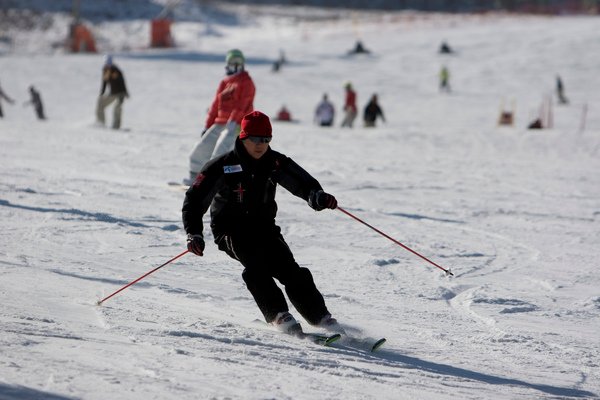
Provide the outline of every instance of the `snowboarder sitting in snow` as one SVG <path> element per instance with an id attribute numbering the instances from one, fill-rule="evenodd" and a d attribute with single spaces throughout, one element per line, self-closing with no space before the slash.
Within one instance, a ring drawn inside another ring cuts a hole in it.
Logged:
<path id="1" fill-rule="evenodd" d="M 283 293 L 276 283 L 274 277 L 284 286 L 288 297 L 296 309 L 310 324 L 335 331 L 339 326 L 326 307 L 323 297 L 315 285 L 311 271 L 297 264 L 275 221 L 277 206 L 275 199 L 276 188 L 278 184 L 308 202 L 309 206 L 318 211 L 337 208 L 337 202 L 334 196 L 324 192 L 318 181 L 288 157 L 271 149 L 272 129 L 269 118 L 258 110 L 244 116 L 241 122 L 241 131 L 233 150 L 207 163 L 186 193 L 182 211 L 183 224 L 187 234 L 188 250 L 202 257 L 205 247 L 203 236 L 203 216 L 210 206 L 211 212 L 211 228 L 217 247 L 244 266 L 242 277 L 267 322 L 284 332 L 293 334 L 302 332 L 301 326 L 290 313 Z"/>
<path id="2" fill-rule="evenodd" d="M 370 52 L 369 50 L 365 48 L 362 42 L 363 41 L 358 40 L 356 43 L 355 48 L 349 51 L 348 53 L 349 55 L 360 54 L 369 54 Z"/>
<path id="3" fill-rule="evenodd" d="M 277 115 L 276 120 L 281 121 L 289 122 L 292 121 L 291 114 L 284 104 Z"/>
<path id="4" fill-rule="evenodd" d="M 451 54 L 454 52 L 445 40 L 440 46 L 439 51 L 440 54 Z"/>

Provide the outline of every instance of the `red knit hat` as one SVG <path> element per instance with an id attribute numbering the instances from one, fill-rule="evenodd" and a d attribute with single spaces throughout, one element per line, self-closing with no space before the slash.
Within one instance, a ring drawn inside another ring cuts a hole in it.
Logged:
<path id="1" fill-rule="evenodd" d="M 241 130 L 239 136 L 240 139 L 244 139 L 249 136 L 268 137 L 272 137 L 272 129 L 269 118 L 268 116 L 259 111 L 254 111 L 244 116 L 241 122 Z"/>

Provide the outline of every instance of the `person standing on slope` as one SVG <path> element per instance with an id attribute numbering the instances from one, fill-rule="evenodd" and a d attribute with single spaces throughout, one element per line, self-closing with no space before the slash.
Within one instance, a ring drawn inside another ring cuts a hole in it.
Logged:
<path id="1" fill-rule="evenodd" d="M 113 57 L 108 55 L 102 70 L 102 82 L 101 89 L 96 108 L 96 113 L 97 123 L 103 127 L 105 124 L 105 108 L 116 101 L 116 104 L 113 111 L 113 120 L 112 129 L 119 129 L 121 125 L 122 113 L 122 109 L 125 98 L 129 98 L 129 94 L 127 90 L 124 77 L 121 71 L 113 62 Z M 107 84 L 110 86 L 110 93 L 106 95 L 105 94 Z"/>
<path id="2" fill-rule="evenodd" d="M 2 118 L 4 116 L 2 108 L 2 99 L 6 100 L 9 104 L 13 104 L 14 102 L 14 100 L 9 97 L 2 89 L 0 85 L 0 118 Z"/>
<path id="3" fill-rule="evenodd" d="M 386 122 L 384 117 L 383 112 L 378 103 L 378 99 L 376 94 L 373 94 L 369 102 L 364 109 L 364 113 L 363 118 L 365 127 L 375 127 L 376 123 L 377 117 L 380 117 L 383 122 Z"/>
<path id="4" fill-rule="evenodd" d="M 347 82 L 344 87 L 345 87 L 345 101 L 344 110 L 345 114 L 341 126 L 346 127 L 352 128 L 355 119 L 357 115 L 356 96 L 356 92 L 354 91 L 351 83 Z"/>
<path id="5" fill-rule="evenodd" d="M 327 93 L 324 93 L 322 99 L 317 106 L 315 113 L 315 123 L 320 126 L 332 126 L 333 124 L 335 113 L 335 109 L 332 103 L 329 101 Z"/>
<path id="6" fill-rule="evenodd" d="M 26 105 L 33 104 L 38 119 L 42 120 L 46 119 L 40 93 L 36 90 L 34 86 L 29 86 L 30 100 L 23 104 Z"/>
<path id="7" fill-rule="evenodd" d="M 211 214 L 211 229 L 218 248 L 243 265 L 242 278 L 256 302 L 266 321 L 285 333 L 298 334 L 302 332 L 301 326 L 291 314 L 282 291 L 276 283 L 275 278 L 284 286 L 289 299 L 299 313 L 312 325 L 335 331 L 339 326 L 326 307 L 323 297 L 315 285 L 311 272 L 306 268 L 299 266 L 275 222 L 277 207 L 275 197 L 277 184 L 306 201 L 314 210 L 335 209 L 338 204 L 334 196 L 324 192 L 319 182 L 290 158 L 271 149 L 272 129 L 269 117 L 257 110 L 244 116 L 241 122 L 241 133 L 235 141 L 234 149 L 214 159 L 205 165 L 186 194 L 182 210 L 182 217 L 187 236 L 188 251 L 202 257 L 205 247 L 203 236 L 203 216 L 210 206 Z"/>
<path id="8" fill-rule="evenodd" d="M 236 48 L 228 52 L 226 56 L 226 77 L 220 82 L 213 101 L 210 107 L 201 139 L 195 146 L 190 156 L 189 178 L 184 179 L 184 183 L 191 184 L 206 162 L 231 150 L 240 131 L 240 124 L 243 116 L 252 111 L 255 92 L 255 86 L 250 76 L 244 67 L 245 61 L 243 53 Z"/>

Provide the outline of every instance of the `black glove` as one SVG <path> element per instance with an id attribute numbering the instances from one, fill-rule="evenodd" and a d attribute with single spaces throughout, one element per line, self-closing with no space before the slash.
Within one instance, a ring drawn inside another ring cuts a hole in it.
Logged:
<path id="1" fill-rule="evenodd" d="M 315 210 L 320 211 L 326 208 L 333 209 L 337 208 L 337 202 L 336 198 L 332 195 L 327 193 L 322 190 L 317 191 L 312 191 L 309 196 L 309 206 Z"/>
<path id="2" fill-rule="evenodd" d="M 203 239 L 203 236 L 199 234 L 188 234 L 187 237 L 187 247 L 189 251 L 199 256 L 203 256 L 203 251 L 205 247 L 205 243 Z"/>

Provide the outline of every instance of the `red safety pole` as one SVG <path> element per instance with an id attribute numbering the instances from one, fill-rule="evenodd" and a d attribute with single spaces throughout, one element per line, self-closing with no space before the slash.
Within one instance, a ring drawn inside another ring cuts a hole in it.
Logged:
<path id="1" fill-rule="evenodd" d="M 101 305 L 102 303 L 130 286 L 131 286 L 144 278 L 177 259 L 189 252 L 189 250 L 187 250 L 172 258 L 163 264 L 157 267 L 150 271 L 133 281 L 126 285 L 110 295 L 101 300 L 97 301 L 97 305 Z"/>
<path id="2" fill-rule="evenodd" d="M 360 219 L 344 209 L 338 206 L 337 209 L 359 222 L 365 225 L 381 235 L 385 237 L 393 242 L 398 245 L 414 254 L 426 261 L 445 272 L 448 275 L 454 276 L 450 269 L 446 269 L 413 250 L 400 242 L 381 231 L 371 225 Z"/>

